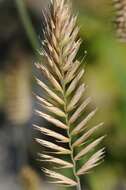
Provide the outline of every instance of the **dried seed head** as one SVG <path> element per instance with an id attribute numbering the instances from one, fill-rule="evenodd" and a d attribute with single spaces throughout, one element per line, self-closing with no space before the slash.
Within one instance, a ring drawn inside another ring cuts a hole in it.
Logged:
<path id="1" fill-rule="evenodd" d="M 114 5 L 116 10 L 116 20 L 115 20 L 117 32 L 117 36 L 122 42 L 126 42 L 126 0 L 113 0 Z"/>
<path id="2" fill-rule="evenodd" d="M 42 48 L 43 52 L 42 54 L 46 57 L 47 61 L 44 65 L 36 64 L 37 69 L 42 72 L 45 76 L 47 80 L 43 82 L 36 78 L 37 83 L 44 91 L 44 97 L 36 96 L 37 99 L 45 110 L 44 112 L 36 110 L 37 115 L 43 118 L 47 121 L 54 125 L 53 126 L 43 127 L 39 127 L 36 125 L 34 125 L 35 128 L 45 135 L 54 139 L 53 143 L 47 138 L 46 140 L 40 139 L 36 139 L 39 144 L 51 150 L 50 155 L 44 154 L 39 154 L 43 161 L 47 161 L 58 165 L 58 169 L 62 168 L 63 169 L 69 168 L 73 174 L 73 179 L 61 174 L 54 171 L 46 169 L 44 170 L 47 175 L 55 180 L 54 183 L 66 186 L 77 186 L 77 189 L 80 189 L 80 184 L 78 176 L 87 173 L 91 169 L 99 164 L 99 162 L 102 158 L 103 152 L 104 154 L 103 148 L 95 153 L 86 161 L 81 168 L 77 172 L 77 161 L 90 152 L 102 141 L 103 137 L 101 137 L 85 146 L 85 141 L 89 139 L 94 134 L 96 130 L 100 128 L 101 124 L 98 125 L 88 130 L 88 123 L 94 116 L 97 110 L 97 109 L 94 110 L 85 117 L 85 108 L 91 103 L 91 98 L 88 98 L 85 100 L 83 95 L 86 89 L 86 87 L 82 80 L 84 70 L 81 66 L 81 61 L 76 60 L 76 56 L 81 43 L 81 40 L 77 38 L 79 29 L 76 25 L 77 16 L 72 16 L 72 11 L 70 3 L 66 0 L 52 0 L 47 14 L 46 12 L 43 13 L 44 25 L 44 42 L 42 42 Z M 78 151 L 77 155 L 73 155 L 75 154 L 75 148 L 81 145 L 82 149 Z M 61 130 L 65 132 L 62 135 Z M 63 159 L 67 156 L 65 160 Z M 70 161 L 65 161 L 68 159 Z M 62 154 L 64 157 L 61 157 Z"/>

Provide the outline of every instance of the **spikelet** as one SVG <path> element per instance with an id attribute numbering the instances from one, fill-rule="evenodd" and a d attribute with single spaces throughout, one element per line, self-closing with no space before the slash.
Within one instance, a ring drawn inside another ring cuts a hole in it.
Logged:
<path id="1" fill-rule="evenodd" d="M 116 13 L 116 24 L 117 32 L 117 36 L 122 42 L 126 42 L 126 0 L 113 0 L 113 3 L 115 7 Z"/>
<path id="2" fill-rule="evenodd" d="M 50 152 L 43 154 L 39 154 L 41 161 L 46 161 L 57 165 L 58 172 L 45 169 L 44 170 L 47 175 L 53 179 L 52 183 L 54 183 L 66 186 L 76 186 L 77 190 L 81 190 L 80 179 L 79 175 L 83 175 L 99 164 L 104 154 L 104 149 L 99 150 L 90 156 L 86 162 L 78 169 L 78 161 L 94 150 L 98 144 L 100 144 L 104 137 L 101 137 L 89 143 L 88 142 L 93 135 L 104 123 L 101 123 L 89 129 L 87 124 L 94 116 L 98 109 L 93 110 L 85 117 L 83 116 L 85 109 L 91 102 L 91 98 L 84 99 L 84 94 L 86 87 L 82 80 L 84 70 L 81 66 L 81 62 L 75 59 L 82 40 L 78 39 L 79 28 L 76 25 L 77 16 L 72 16 L 70 2 L 63 0 L 52 0 L 49 7 L 49 12 L 43 12 L 44 25 L 44 40 L 42 43 L 42 52 L 40 52 L 46 59 L 46 63 L 41 65 L 40 63 L 35 64 L 38 70 L 44 74 L 46 78 L 45 83 L 37 78 L 36 79 L 37 83 L 44 91 L 44 95 L 41 97 L 37 95 L 35 96 L 45 111 L 36 110 L 37 115 L 43 118 L 52 124 L 54 126 L 46 127 L 42 127 L 34 125 L 35 129 L 39 130 L 43 134 L 54 139 L 52 143 L 49 139 L 36 139 L 39 144 L 50 150 Z M 59 168 L 69 169 L 73 174 L 73 178 L 61 174 Z M 65 161 L 61 156 L 66 157 Z M 75 149 L 79 149 L 76 154 Z"/>

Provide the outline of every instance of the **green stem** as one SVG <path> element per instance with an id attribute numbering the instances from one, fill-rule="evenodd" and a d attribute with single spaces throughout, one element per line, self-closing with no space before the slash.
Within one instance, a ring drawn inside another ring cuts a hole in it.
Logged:
<path id="1" fill-rule="evenodd" d="M 77 182 L 76 190 L 81 190 L 81 186 L 80 179 L 77 175 L 76 168 L 77 168 L 76 161 L 74 159 L 74 150 L 72 146 L 72 144 L 70 132 L 70 125 L 68 117 L 67 106 L 67 99 L 65 95 L 65 94 L 66 89 L 65 91 L 65 85 L 63 85 L 63 92 L 64 94 L 63 94 L 65 106 L 64 104 L 64 110 L 66 114 L 66 123 L 69 129 L 67 132 L 68 136 L 70 140 L 69 143 L 69 147 L 71 151 L 71 158 L 73 165 L 73 172 Z"/>
<path id="2" fill-rule="evenodd" d="M 28 14 L 27 11 L 24 0 L 15 0 L 15 1 L 20 17 L 26 32 L 27 36 L 28 37 L 33 49 L 34 49 L 36 53 L 36 51 L 39 47 L 39 44 L 37 38 L 36 33 L 34 29 Z"/>
<path id="3" fill-rule="evenodd" d="M 75 160 L 74 159 L 74 150 L 72 144 L 72 139 L 70 131 L 70 124 L 69 120 L 68 115 L 69 114 L 67 110 L 67 104 L 68 100 L 67 102 L 66 91 L 66 85 L 64 80 L 61 82 L 62 86 L 63 92 L 62 96 L 63 94 L 64 104 L 64 111 L 66 116 L 65 120 L 66 118 L 66 123 L 68 127 L 67 134 L 70 140 L 69 141 L 69 147 L 71 151 L 71 160 L 73 164 L 73 173 L 77 183 L 76 190 L 81 190 L 81 185 L 79 176 L 77 174 L 77 170 L 76 172 L 77 168 L 77 165 Z M 63 79 L 65 78 L 65 74 L 63 70 L 63 62 L 64 62 L 62 58 L 62 50 L 63 48 L 61 44 L 60 49 L 60 53 L 59 58 L 60 56 L 61 71 Z M 60 43 L 60 40 L 59 41 Z"/>

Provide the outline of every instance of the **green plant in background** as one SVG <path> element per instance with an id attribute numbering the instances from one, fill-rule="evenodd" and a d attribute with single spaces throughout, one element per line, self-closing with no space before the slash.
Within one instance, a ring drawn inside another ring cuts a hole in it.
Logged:
<path id="1" fill-rule="evenodd" d="M 75 59 L 77 53 L 81 43 L 81 40 L 77 38 L 79 29 L 76 25 L 77 16 L 72 16 L 71 11 L 71 4 L 67 1 L 61 0 L 54 0 L 50 2 L 49 12 L 43 14 L 44 22 L 44 39 L 42 48 L 42 52 L 47 61 L 43 64 L 36 63 L 36 67 L 45 74 L 46 80 L 44 82 L 36 78 L 38 84 L 44 91 L 43 98 L 37 95 L 36 97 L 44 109 L 46 111 L 40 111 L 36 110 L 37 115 L 38 115 L 54 125 L 50 127 L 41 127 L 34 125 L 37 130 L 50 137 L 54 138 L 52 143 L 49 139 L 36 139 L 41 145 L 52 151 L 47 154 L 40 154 L 40 158 L 44 161 L 53 163 L 59 166 L 58 168 L 54 168 L 54 170 L 44 169 L 45 173 L 50 177 L 54 179 L 52 182 L 58 184 L 66 186 L 75 186 L 77 190 L 81 190 L 80 176 L 86 174 L 93 168 L 99 164 L 104 154 L 104 148 L 101 149 L 93 153 L 90 152 L 103 140 L 104 136 L 91 141 L 92 135 L 104 124 L 101 123 L 90 129 L 88 129 L 88 123 L 95 114 L 97 110 L 97 108 L 85 116 L 85 108 L 90 104 L 91 100 L 90 98 L 85 99 L 83 95 L 85 91 L 86 87 L 82 80 L 84 70 L 81 66 L 81 62 Z M 78 162 L 84 157 L 85 162 L 81 164 Z M 68 176 L 69 171 L 71 170 L 72 176 Z"/>
<path id="2" fill-rule="evenodd" d="M 34 51 L 35 49 L 35 56 L 36 54 L 36 50 L 38 50 L 40 46 L 38 40 L 37 41 L 37 36 L 32 23 L 28 13 L 27 11 L 26 4 L 24 0 L 20 1 L 21 0 L 15 0 L 16 6 L 19 13 L 20 18 L 23 24 L 24 28 L 26 32 L 26 34 L 33 49 Z"/>

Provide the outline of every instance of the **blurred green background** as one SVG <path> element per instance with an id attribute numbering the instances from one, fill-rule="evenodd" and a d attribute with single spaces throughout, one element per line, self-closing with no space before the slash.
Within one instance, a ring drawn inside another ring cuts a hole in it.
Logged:
<path id="1" fill-rule="evenodd" d="M 43 0 L 0 0 L 0 163 L 1 167 L 0 172 L 0 190 L 11 190 L 25 189 L 27 190 L 52 189 L 52 187 L 45 184 L 45 176 L 41 173 L 40 168 L 41 164 L 36 161 L 36 154 L 37 146 L 34 142 L 34 138 L 37 134 L 32 129 L 32 123 L 38 120 L 34 115 L 33 111 L 36 106 L 36 102 L 32 96 L 32 91 L 38 91 L 33 78 L 33 74 L 36 74 L 33 63 L 39 59 L 37 52 L 41 43 L 42 35 L 42 20 L 41 15 L 42 9 L 48 4 Z M 126 190 L 126 44 L 120 42 L 116 37 L 116 32 L 114 24 L 115 12 L 112 1 L 106 0 L 73 0 L 73 5 L 74 11 L 78 13 L 78 24 L 80 27 L 80 35 L 83 40 L 80 50 L 78 54 L 78 58 L 82 58 L 87 50 L 86 58 L 83 64 L 86 65 L 85 81 L 88 86 L 87 95 L 93 97 L 93 102 L 99 109 L 97 116 L 92 122 L 92 125 L 99 121 L 104 121 L 105 124 L 103 130 L 100 131 L 101 134 L 107 134 L 104 144 L 106 147 L 106 155 L 104 163 L 84 178 L 82 178 L 82 183 L 86 184 L 86 190 Z M 43 120 L 39 120 L 39 124 L 43 125 Z"/>

